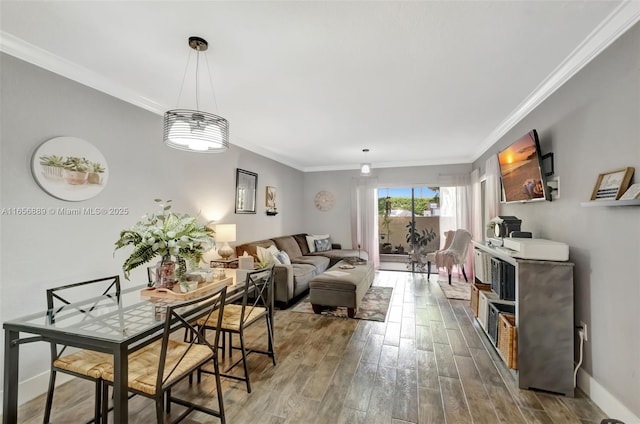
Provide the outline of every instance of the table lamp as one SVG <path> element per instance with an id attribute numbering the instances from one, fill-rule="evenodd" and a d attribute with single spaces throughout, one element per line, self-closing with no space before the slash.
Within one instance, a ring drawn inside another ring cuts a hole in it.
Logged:
<path id="1" fill-rule="evenodd" d="M 232 257 L 234 250 L 229 246 L 228 242 L 232 242 L 236 240 L 236 224 L 218 224 L 215 229 L 216 233 L 215 237 L 216 241 L 219 241 L 224 243 L 222 247 L 218 249 L 218 253 L 224 260 L 228 260 L 231 255 Z"/>

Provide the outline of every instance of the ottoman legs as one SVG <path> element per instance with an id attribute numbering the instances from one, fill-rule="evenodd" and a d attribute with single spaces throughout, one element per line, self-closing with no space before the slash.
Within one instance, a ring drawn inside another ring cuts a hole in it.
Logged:
<path id="1" fill-rule="evenodd" d="M 337 308 L 335 307 L 329 307 L 317 304 L 311 304 L 313 310 L 315 314 L 321 314 L 322 311 L 328 309 L 333 310 Z M 354 308 L 347 308 L 347 314 L 349 318 L 353 318 L 355 317 L 356 309 Z"/>

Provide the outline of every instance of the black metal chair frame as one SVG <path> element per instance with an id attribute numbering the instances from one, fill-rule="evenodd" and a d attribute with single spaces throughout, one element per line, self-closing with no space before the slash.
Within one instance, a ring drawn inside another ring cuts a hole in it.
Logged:
<path id="1" fill-rule="evenodd" d="M 154 399 L 157 423 L 164 424 L 164 414 L 163 405 L 166 399 L 166 409 L 167 413 L 171 411 L 171 404 L 175 403 L 187 407 L 172 423 L 178 423 L 188 416 L 192 411 L 199 411 L 220 418 L 221 423 L 225 424 L 225 419 L 217 349 L 219 339 L 227 287 L 224 286 L 202 298 L 198 298 L 166 306 L 166 318 L 161 343 L 155 395 L 151 395 L 129 386 L 129 391 L 138 395 Z M 187 400 L 172 396 L 171 390 L 174 385 L 191 376 L 198 369 L 206 364 L 210 360 L 214 370 L 211 374 L 215 376 L 218 406 L 218 411 Z M 164 372 L 170 336 L 174 333 L 183 329 L 190 334 L 183 342 L 189 346 L 168 374 Z M 195 344 L 207 345 L 212 351 L 211 357 L 195 365 L 187 372 L 183 371 L 177 380 L 169 381 L 170 377 L 178 371 L 178 366 L 187 356 L 189 351 Z M 210 344 L 202 335 L 199 330 L 193 323 L 202 318 L 209 320 L 215 310 L 220 311 L 216 325 L 210 328 L 215 329 L 214 343 Z M 108 386 L 113 383 L 103 380 L 102 400 L 103 420 L 107 423 Z"/>
<path id="2" fill-rule="evenodd" d="M 46 290 L 47 303 L 47 307 L 49 311 L 49 319 L 51 323 L 55 323 L 57 313 L 61 312 L 65 307 L 73 302 L 68 299 L 68 296 L 63 296 L 60 292 L 76 289 L 92 284 L 106 286 L 106 289 L 99 295 L 112 297 L 117 304 L 119 300 L 121 290 L 120 283 L 120 279 L 118 275 L 114 276 L 60 286 Z M 98 424 L 101 412 L 101 394 L 102 382 L 101 378 L 94 378 L 90 376 L 55 367 L 53 362 L 63 355 L 67 347 L 66 345 L 59 345 L 52 343 L 50 344 L 51 354 L 51 369 L 44 414 L 43 419 L 44 424 L 49 423 L 51 412 L 57 372 L 61 372 L 95 382 L 95 391 L 94 418 L 88 422 L 94 422 Z M 86 318 L 94 310 L 96 305 L 84 309 L 76 309 L 81 313 L 86 314 Z"/>
<path id="3" fill-rule="evenodd" d="M 273 315 L 273 293 L 274 269 L 272 265 L 269 269 L 262 269 L 247 273 L 245 285 L 242 297 L 240 323 L 238 330 L 224 327 L 221 328 L 223 338 L 222 342 L 223 358 L 226 348 L 224 334 L 229 333 L 229 359 L 234 349 L 242 351 L 242 357 L 229 366 L 221 376 L 241 381 L 245 381 L 248 393 L 251 393 L 251 387 L 247 360 L 247 356 L 251 353 L 257 353 L 266 355 L 271 358 L 274 366 L 276 365 L 274 346 Z M 244 330 L 260 320 L 264 316 L 266 321 L 268 337 L 268 346 L 267 351 L 245 347 Z M 253 310 L 258 307 L 266 308 L 266 313 L 248 322 L 247 321 Z M 238 376 L 227 373 L 236 366 L 243 362 L 244 376 Z M 232 346 L 232 334 L 238 334 L 240 341 L 240 347 Z M 204 337 L 206 329 L 210 328 L 207 323 L 198 327 Z M 209 373 L 210 370 L 199 368 L 198 373 L 198 382 L 202 373 Z"/>

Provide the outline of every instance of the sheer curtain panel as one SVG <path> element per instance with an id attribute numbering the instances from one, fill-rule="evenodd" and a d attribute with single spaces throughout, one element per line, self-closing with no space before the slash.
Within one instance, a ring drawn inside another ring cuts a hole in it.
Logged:
<path id="1" fill-rule="evenodd" d="M 375 270 L 379 267 L 378 219 L 378 206 L 377 191 L 378 179 L 375 177 L 369 177 L 357 178 L 352 179 L 351 223 L 352 248 L 356 249 L 360 248 L 368 252 L 369 261 L 373 261 Z"/>
<path id="2" fill-rule="evenodd" d="M 471 197 L 470 174 L 457 174 L 459 175 L 440 176 L 441 187 L 440 188 L 440 200 L 441 206 L 440 229 L 441 233 L 450 230 L 465 229 L 471 232 Z M 472 249 L 468 249 L 465 264 L 465 270 L 472 270 Z M 460 273 L 460 269 L 454 268 L 454 272 Z M 474 276 L 469 276 L 471 282 Z"/>

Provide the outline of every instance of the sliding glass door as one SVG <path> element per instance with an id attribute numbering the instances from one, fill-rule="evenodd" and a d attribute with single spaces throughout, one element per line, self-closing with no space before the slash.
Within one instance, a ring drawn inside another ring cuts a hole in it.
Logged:
<path id="1" fill-rule="evenodd" d="M 427 245 L 426 249 L 433 252 L 440 247 L 440 187 L 417 186 L 418 187 L 385 188 L 378 188 L 380 262 L 407 262 L 409 253 L 414 247 L 411 242 L 410 231 L 414 230 L 419 234 L 434 232 L 435 236 Z"/>

